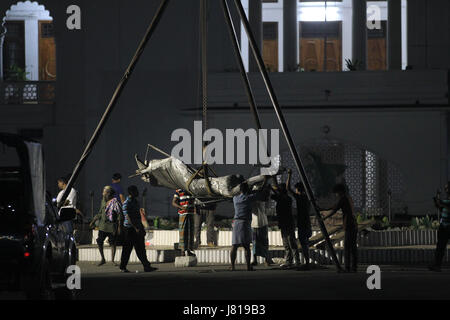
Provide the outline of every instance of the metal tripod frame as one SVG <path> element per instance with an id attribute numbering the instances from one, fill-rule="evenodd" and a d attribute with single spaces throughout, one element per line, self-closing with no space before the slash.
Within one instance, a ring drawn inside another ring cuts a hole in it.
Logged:
<path id="1" fill-rule="evenodd" d="M 330 255 L 339 272 L 341 267 L 317 205 L 311 186 L 308 180 L 307 175 L 288 128 L 277 98 L 263 61 L 259 48 L 258 48 L 248 20 L 240 0 L 233 0 L 250 43 L 251 50 L 256 61 L 267 91 L 293 158 L 306 191 L 309 200 L 314 208 L 318 223 L 325 240 Z M 79 174 L 101 133 L 122 92 L 138 61 L 161 19 L 164 12 L 167 7 L 169 0 L 162 0 L 135 54 L 117 87 L 103 115 L 86 147 L 69 180 L 60 202 L 59 208 L 67 197 Z M 240 48 L 228 5 L 226 0 L 221 0 L 226 23 L 228 28 L 244 85 L 249 102 L 250 108 L 253 114 L 258 129 L 261 129 L 261 124 L 256 105 L 248 77 L 243 64 Z M 201 10 L 202 14 L 206 14 L 206 10 Z"/>

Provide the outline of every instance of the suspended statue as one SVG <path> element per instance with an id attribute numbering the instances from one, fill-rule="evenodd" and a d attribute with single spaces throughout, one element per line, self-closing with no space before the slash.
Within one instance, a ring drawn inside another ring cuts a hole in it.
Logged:
<path id="1" fill-rule="evenodd" d="M 135 154 L 135 158 L 138 168 L 134 176 L 141 176 L 142 180 L 154 186 L 161 187 L 165 187 L 173 190 L 178 189 L 184 189 L 191 193 L 195 198 L 231 198 L 240 193 L 240 184 L 246 181 L 252 191 L 261 189 L 271 176 L 261 175 L 252 177 L 246 180 L 242 175 L 236 174 L 219 177 L 211 177 L 204 173 L 204 167 L 198 170 L 195 170 L 176 158 L 166 154 L 167 158 L 141 161 Z"/>

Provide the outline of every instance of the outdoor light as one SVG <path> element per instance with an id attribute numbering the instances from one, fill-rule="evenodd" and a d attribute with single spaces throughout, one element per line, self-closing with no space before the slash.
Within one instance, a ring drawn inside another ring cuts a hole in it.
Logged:
<path id="1" fill-rule="evenodd" d="M 302 4 L 300 8 L 299 21 L 337 21 L 342 20 L 341 17 L 340 8 L 334 3 L 327 3 L 327 6 L 325 6 L 325 2 L 312 2 L 314 3 Z"/>

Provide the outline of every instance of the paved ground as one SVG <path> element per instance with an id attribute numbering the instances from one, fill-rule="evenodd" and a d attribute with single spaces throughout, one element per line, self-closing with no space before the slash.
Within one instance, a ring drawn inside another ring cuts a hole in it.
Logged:
<path id="1" fill-rule="evenodd" d="M 450 299 L 450 291 L 447 287 L 450 283 L 450 270 L 444 269 L 442 273 L 431 273 L 423 266 L 408 267 L 390 266 L 381 266 L 381 290 L 368 290 L 366 283 L 369 276 L 366 272 L 367 266 L 361 266 L 358 274 L 338 274 L 333 267 L 322 267 L 310 271 L 280 270 L 276 268 L 260 266 L 253 272 L 244 271 L 244 266 L 239 265 L 236 272 L 228 271 L 228 266 L 220 265 L 204 265 L 186 269 L 174 268 L 172 263 L 168 264 L 152 264 L 159 268 L 156 272 L 144 273 L 141 264 L 130 264 L 129 269 L 133 273 L 125 274 L 119 272 L 118 268 L 109 264 L 99 267 L 92 263 L 79 263 L 82 274 L 82 288 L 79 293 L 79 299 L 203 299 L 211 300 L 246 299 L 280 299 L 284 300 L 301 299 Z M 180 287 L 188 289 L 180 291 Z"/>
<path id="2" fill-rule="evenodd" d="M 141 264 L 129 264 L 128 268 L 132 273 L 120 273 L 118 268 L 109 263 L 100 267 L 93 263 L 82 262 L 78 264 L 81 270 L 81 289 L 78 293 L 78 300 L 148 299 L 153 300 L 293 300 L 356 299 L 372 300 L 377 299 L 450 299 L 450 269 L 444 268 L 442 273 L 431 273 L 423 266 L 381 266 L 381 290 L 368 290 L 366 282 L 369 275 L 365 273 L 367 266 L 361 266 L 357 274 L 338 274 L 332 266 L 322 267 L 309 271 L 283 270 L 272 267 L 258 266 L 254 272 L 246 272 L 243 265 L 238 265 L 235 272 L 228 271 L 228 265 L 202 265 L 192 268 L 174 268 L 173 263 L 153 264 L 159 270 L 149 273 L 144 273 Z M 18 293 L 14 294 L 0 293 L 0 300 L 23 299 L 22 295 Z"/>

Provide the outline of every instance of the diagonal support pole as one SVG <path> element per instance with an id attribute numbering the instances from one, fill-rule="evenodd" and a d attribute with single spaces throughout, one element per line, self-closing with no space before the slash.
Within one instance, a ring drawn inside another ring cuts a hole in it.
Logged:
<path id="1" fill-rule="evenodd" d="M 236 32 L 229 8 L 226 0 L 221 0 L 223 10 L 225 19 L 234 50 L 234 51 L 244 85 L 248 100 L 250 108 L 254 117 L 254 119 L 258 129 L 262 129 L 262 127 L 255 100 L 254 95 L 251 88 L 249 79 L 247 74 L 245 70 L 244 64 L 242 58 L 241 51 Z"/>
<path id="2" fill-rule="evenodd" d="M 229 34 L 233 47 L 235 55 L 239 68 L 240 73 L 244 86 L 250 108 L 253 115 L 256 126 L 258 130 L 262 130 L 262 126 L 257 107 L 255 99 L 250 83 L 247 72 L 245 70 L 244 62 L 243 62 L 241 50 L 233 20 L 230 11 L 227 0 L 221 0 L 222 7 L 226 24 L 228 28 Z M 258 138 L 262 139 L 262 146 L 267 152 L 267 143 L 262 135 Z M 266 153 L 268 159 L 270 159 L 268 153 Z"/>
<path id="3" fill-rule="evenodd" d="M 118 100 L 121 94 L 134 70 L 136 65 L 144 50 L 146 45 L 152 36 L 161 19 L 161 18 L 170 0 L 162 0 L 160 5 L 136 51 L 136 52 L 124 74 L 117 87 L 102 117 L 88 143 L 79 161 L 76 165 L 69 180 L 58 207 L 59 209 L 65 201 L 69 193 L 92 150 L 102 131 Z"/>
<path id="4" fill-rule="evenodd" d="M 327 248 L 338 270 L 341 270 L 341 267 L 330 239 L 316 202 L 302 162 L 297 151 L 291 135 L 288 128 L 283 114 L 266 69 L 260 52 L 256 44 L 256 42 L 248 20 L 240 0 L 233 0 L 238 11 L 241 20 L 243 24 L 248 37 L 251 49 L 266 87 L 268 93 L 276 114 L 291 153 L 295 162 L 303 184 L 307 193 L 308 198 L 314 208 L 315 212 L 321 231 L 324 236 L 327 246 Z"/>

